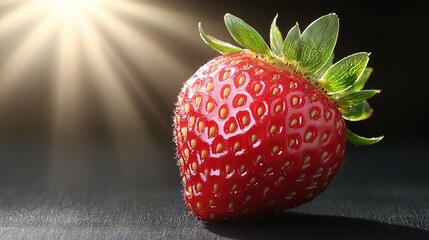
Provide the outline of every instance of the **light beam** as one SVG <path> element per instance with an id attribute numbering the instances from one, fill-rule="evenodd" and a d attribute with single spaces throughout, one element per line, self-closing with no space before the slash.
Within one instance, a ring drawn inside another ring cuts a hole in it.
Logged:
<path id="1" fill-rule="evenodd" d="M 190 16 L 161 8 L 143 1 L 116 0 L 4 0 L 0 6 L 11 6 L 9 11 L 0 16 L 0 45 L 8 47 L 0 50 L 0 105 L 9 104 L 20 90 L 26 87 L 28 82 L 37 80 L 31 74 L 35 68 L 43 72 L 43 79 L 50 78 L 47 82 L 52 83 L 52 130 L 55 143 L 75 141 L 79 141 L 79 133 L 85 132 L 87 105 L 102 107 L 96 111 L 101 113 L 113 141 L 126 146 L 127 141 L 141 141 L 150 148 L 150 142 L 147 132 L 148 126 L 144 119 L 149 117 L 156 118 L 158 123 L 164 122 L 165 131 L 169 131 L 169 122 L 153 102 L 148 91 L 166 92 L 175 90 L 168 87 L 172 81 L 180 81 L 187 77 L 188 70 L 179 59 L 155 40 L 161 31 L 175 37 L 174 41 L 190 42 L 190 35 L 195 34 L 194 21 Z M 88 104 L 88 99 L 100 101 L 96 104 Z M 163 98 L 161 94 L 156 94 L 159 99 Z M 150 91 L 144 86 L 151 86 Z M 89 95 L 96 97 L 82 98 Z M 152 26 L 148 28 L 139 26 Z"/>

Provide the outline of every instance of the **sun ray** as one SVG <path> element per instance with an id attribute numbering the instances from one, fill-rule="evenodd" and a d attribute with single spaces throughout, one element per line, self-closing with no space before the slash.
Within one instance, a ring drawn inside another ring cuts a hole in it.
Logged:
<path id="1" fill-rule="evenodd" d="M 141 101 L 148 107 L 148 111 L 145 111 L 146 114 L 149 114 L 157 120 L 161 125 L 167 129 L 171 123 L 168 123 L 162 115 L 157 107 L 152 103 L 153 99 L 148 96 L 147 90 L 141 87 L 138 80 L 135 75 L 130 71 L 128 66 L 123 62 L 117 51 L 106 49 L 106 53 L 113 61 L 118 72 L 120 72 L 123 80 L 127 81 L 131 86 L 131 87 L 138 95 Z"/>
<path id="2" fill-rule="evenodd" d="M 83 104 L 80 97 L 81 91 L 82 78 L 80 62 L 80 52 L 79 39 L 80 37 L 76 25 L 70 18 L 63 18 L 61 24 L 60 30 L 59 28 L 56 66 L 54 69 L 54 78 L 56 79 L 53 93 L 54 93 L 54 132 L 55 142 L 59 142 L 62 140 L 72 138 L 81 130 L 79 126 L 81 122 L 79 118 L 83 114 L 80 109 Z"/>
<path id="3" fill-rule="evenodd" d="M 35 20 L 39 20 L 41 15 L 45 14 L 46 12 L 42 11 L 46 8 L 43 5 L 38 3 L 38 1 L 32 1 L 28 2 L 26 1 L 25 3 L 15 9 L 4 15 L 0 17 L 0 39 L 6 37 L 14 30 L 24 25 L 34 22 Z M 11 3 L 19 1 L 10 1 Z"/>
<path id="4" fill-rule="evenodd" d="M 186 48 L 196 39 L 188 33 L 194 30 L 192 16 L 163 8 L 154 3 L 130 0 L 0 0 L 0 100 L 0 104 L 10 104 L 12 97 L 22 89 L 30 86 L 50 87 L 51 93 L 52 105 L 46 106 L 52 117 L 52 132 L 46 133 L 52 136 L 53 170 L 61 168 L 67 173 L 74 166 L 73 172 L 79 175 L 89 164 L 84 160 L 79 162 L 74 156 L 87 155 L 95 144 L 113 143 L 111 151 L 122 157 L 124 152 L 129 156 L 120 159 L 128 168 L 147 161 L 145 154 L 149 153 L 156 144 L 153 138 L 168 132 L 170 124 L 165 109 L 170 108 L 167 96 L 174 96 L 176 89 L 170 86 L 179 84 L 174 79 L 185 77 L 191 72 L 178 57 L 176 53 L 183 54 L 182 49 L 177 49 L 176 44 Z M 44 84 L 25 84 L 42 80 Z M 33 90 L 45 93 L 46 89 Z M 62 154 L 63 160 L 56 154 Z M 165 133 L 158 129 L 163 128 Z"/>
<path id="5" fill-rule="evenodd" d="M 109 48 L 109 47 L 92 26 L 88 20 L 81 20 L 79 23 L 79 28 L 82 39 L 82 44 L 83 50 L 86 54 L 86 59 L 85 63 L 91 68 L 91 79 L 95 85 L 104 107 L 107 115 L 106 119 L 109 123 L 115 140 L 120 143 L 126 143 L 128 138 L 131 136 L 144 136 L 143 133 L 142 123 L 134 104 L 133 104 L 119 79 L 118 74 L 113 71 L 105 55 L 104 49 Z"/>
<path id="6" fill-rule="evenodd" d="M 109 41 L 108 43 L 111 48 L 105 50 L 111 60 L 114 61 L 113 64 L 117 71 L 121 73 L 122 81 L 126 81 L 134 93 L 135 91 L 146 109 L 143 110 L 145 115 L 149 114 L 156 119 L 167 130 L 170 124 L 160 112 L 158 105 L 152 103 L 156 100 L 163 100 L 159 98 L 160 94 L 153 94 L 155 83 L 151 83 L 148 80 L 149 71 L 156 70 L 155 66 L 150 67 L 146 66 L 146 62 L 140 61 L 136 61 L 136 58 L 128 59 L 131 53 L 136 52 L 143 57 L 145 56 L 153 62 L 165 62 L 168 54 L 172 58 L 171 54 L 165 52 L 159 53 L 163 49 L 159 46 L 151 45 L 150 48 L 157 51 L 155 55 L 148 51 L 147 43 L 149 40 L 145 39 L 141 32 L 132 28 L 126 28 L 124 27 L 126 23 L 122 22 L 100 8 L 98 10 L 104 14 L 98 16 L 103 19 L 107 19 L 110 23 L 114 20 L 114 26 L 120 26 L 112 29 L 112 25 L 106 26 L 101 25 L 97 29 L 104 29 L 103 33 L 104 39 L 108 40 L 113 38 L 115 42 Z M 162 73 L 174 76 L 178 72 L 174 69 Z M 136 74 L 136 70 L 143 73 L 143 80 L 141 74 Z M 158 60 L 160 56 L 165 56 L 164 60 Z M 128 43 L 134 39 L 136 40 L 131 44 Z M 121 36 L 116 38 L 114 35 Z M 155 73 L 156 75 L 160 75 L 160 73 Z M 170 79 L 173 77 L 169 77 L 165 79 Z M 158 99 L 153 99 L 152 97 L 156 97 Z M 172 59 L 170 62 L 174 64 Z M 136 68 L 132 68 L 133 64 Z M 141 50 L 141 52 L 135 50 Z M 122 54 L 124 52 L 127 54 Z"/>
<path id="7" fill-rule="evenodd" d="M 103 4 L 110 12 L 115 13 L 113 12 L 121 13 L 126 16 L 134 18 L 141 22 L 151 24 L 165 30 L 166 31 L 172 33 L 176 36 L 187 40 L 188 41 L 198 41 L 199 39 L 191 37 L 192 35 L 188 33 L 195 31 L 195 20 L 189 15 L 183 14 L 176 11 L 167 10 L 145 2 L 124 1 L 120 2 L 116 1 L 108 1 Z"/>
<path id="8" fill-rule="evenodd" d="M 110 13 L 99 8 L 93 8 L 90 15 L 96 19 L 99 23 L 104 22 L 109 22 L 109 25 L 100 25 L 101 28 L 109 27 L 108 28 L 109 37 L 116 42 L 123 52 L 132 60 L 137 63 L 139 63 L 140 69 L 146 78 L 145 81 L 152 81 L 156 79 L 156 85 L 162 87 L 169 84 L 173 75 L 186 75 L 186 67 L 177 59 L 165 50 L 155 42 L 151 41 L 147 38 L 117 18 L 113 17 Z M 166 90 L 172 90 L 167 88 Z"/>
<path id="9" fill-rule="evenodd" d="M 51 39 L 56 28 L 56 24 L 55 24 L 57 17 L 54 13 L 51 13 L 35 25 L 33 29 L 26 37 L 16 50 L 13 53 L 0 69 L 0 96 L 6 95 L 11 89 L 17 87 L 21 84 L 21 80 L 29 80 L 29 78 L 23 78 L 27 70 L 32 68 L 29 66 L 39 64 L 37 58 L 43 50 L 43 46 Z"/>
<path id="10" fill-rule="evenodd" d="M 15 5 L 13 4 L 20 5 L 18 4 L 23 3 L 23 1 L 15 0 L 2 0 L 4 1 L 0 2 L 0 8 L 3 8 L 11 6 L 9 5 Z"/>

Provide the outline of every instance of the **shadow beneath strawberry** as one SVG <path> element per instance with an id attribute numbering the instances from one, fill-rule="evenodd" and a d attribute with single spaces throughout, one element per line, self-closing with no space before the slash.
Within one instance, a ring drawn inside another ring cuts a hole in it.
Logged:
<path id="1" fill-rule="evenodd" d="M 245 220 L 231 220 L 208 223 L 205 223 L 205 227 L 210 231 L 221 236 L 236 239 L 332 239 L 380 239 L 385 238 L 390 239 L 429 239 L 429 231 L 418 229 L 414 229 L 404 226 L 394 225 L 368 220 L 358 219 L 347 217 L 320 215 L 314 215 L 301 213 L 284 212 L 276 214 L 264 216 Z"/>

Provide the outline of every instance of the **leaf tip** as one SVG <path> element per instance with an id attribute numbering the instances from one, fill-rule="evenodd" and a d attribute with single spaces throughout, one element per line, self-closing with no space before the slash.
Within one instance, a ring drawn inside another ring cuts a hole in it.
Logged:
<path id="1" fill-rule="evenodd" d="M 231 18 L 235 16 L 231 15 L 233 14 L 227 13 L 224 15 L 224 19 L 226 20 Z"/>
<path id="2" fill-rule="evenodd" d="M 369 143 L 367 144 L 370 145 L 380 142 L 384 137 L 384 135 L 382 135 L 382 136 L 370 138 L 372 141 Z"/>
<path id="3" fill-rule="evenodd" d="M 330 13 L 326 15 L 325 16 L 335 17 L 333 18 L 339 19 L 337 14 L 334 12 L 332 13 Z"/>
<path id="4" fill-rule="evenodd" d="M 204 42 L 208 42 L 206 40 L 207 37 L 202 27 L 202 23 L 200 22 L 198 22 L 198 29 L 200 36 L 203 40 Z"/>
<path id="5" fill-rule="evenodd" d="M 338 23 L 339 19 L 337 14 L 335 13 L 331 13 L 324 15 L 319 18 L 318 20 L 323 19 L 330 19 L 332 22 L 332 20 Z"/>
<path id="6" fill-rule="evenodd" d="M 347 128 L 346 129 L 346 136 L 348 141 L 352 144 L 357 146 L 364 145 L 371 145 L 380 142 L 384 137 L 384 135 L 377 137 L 368 138 L 360 136 L 352 132 Z"/>
<path id="7" fill-rule="evenodd" d="M 278 19 L 278 14 L 277 12 L 271 24 L 272 27 L 276 27 L 277 17 Z"/>

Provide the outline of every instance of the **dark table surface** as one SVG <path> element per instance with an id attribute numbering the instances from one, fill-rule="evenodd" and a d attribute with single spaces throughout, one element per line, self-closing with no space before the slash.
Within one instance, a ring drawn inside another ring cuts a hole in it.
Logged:
<path id="1" fill-rule="evenodd" d="M 343 168 L 331 186 L 322 194 L 311 202 L 278 214 L 263 216 L 242 221 L 230 221 L 207 224 L 200 221 L 186 212 L 181 196 L 180 185 L 157 185 L 156 174 L 149 184 L 128 184 L 108 177 L 105 171 L 93 171 L 94 175 L 103 175 L 99 183 L 82 187 L 59 187 L 45 176 L 48 164 L 35 159 L 45 157 L 36 150 L 16 148 L 4 150 L 1 156 L 0 197 L 0 239 L 225 239 L 379 239 L 383 237 L 387 239 L 429 239 L 429 179 L 428 174 L 429 160 L 425 144 L 419 146 L 407 147 L 378 146 L 380 147 L 350 148 Z M 29 154 L 36 163 L 31 164 L 28 158 Z M 179 181 L 177 176 L 173 176 L 174 181 Z M 158 177 L 163 177 L 161 172 Z"/>

